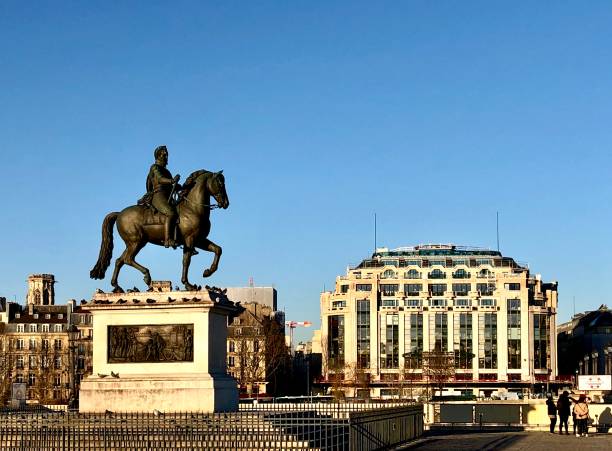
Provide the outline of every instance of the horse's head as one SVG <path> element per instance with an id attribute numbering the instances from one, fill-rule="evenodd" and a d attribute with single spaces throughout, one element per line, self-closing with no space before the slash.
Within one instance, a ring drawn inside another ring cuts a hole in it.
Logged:
<path id="1" fill-rule="evenodd" d="M 229 201 L 225 186 L 225 180 L 223 175 L 223 171 L 221 171 L 212 173 L 207 182 L 207 187 L 210 193 L 214 198 L 219 206 L 224 209 L 227 209 L 229 205 Z"/>

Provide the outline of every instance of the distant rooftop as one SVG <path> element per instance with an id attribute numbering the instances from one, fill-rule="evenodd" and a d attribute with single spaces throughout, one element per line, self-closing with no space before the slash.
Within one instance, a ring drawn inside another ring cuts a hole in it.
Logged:
<path id="1" fill-rule="evenodd" d="M 452 244 L 420 244 L 415 246 L 400 247 L 395 249 L 390 250 L 385 247 L 376 249 L 372 257 L 418 256 L 466 256 L 470 255 L 487 256 L 495 256 L 502 257 L 502 253 L 486 248 L 467 246 L 460 246 Z"/>
<path id="2" fill-rule="evenodd" d="M 497 266 L 508 267 L 519 269 L 527 269 L 528 265 L 520 262 L 516 262 L 512 257 L 503 257 L 500 251 L 480 247 L 466 246 L 462 246 L 451 244 L 419 244 L 419 245 L 395 248 L 391 249 L 385 247 L 377 248 L 371 257 L 365 259 L 358 265 L 351 269 L 356 269 L 374 267 L 381 267 L 389 264 L 399 266 L 407 266 L 411 264 L 410 258 L 420 258 L 423 260 L 430 260 L 431 257 L 444 257 L 448 258 L 457 257 L 464 257 L 471 262 L 461 262 L 470 266 L 479 265 L 478 257 L 491 258 L 490 264 Z"/>

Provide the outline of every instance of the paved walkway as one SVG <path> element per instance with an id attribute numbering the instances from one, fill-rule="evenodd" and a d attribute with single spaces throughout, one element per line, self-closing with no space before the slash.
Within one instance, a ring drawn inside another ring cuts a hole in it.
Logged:
<path id="1" fill-rule="evenodd" d="M 577 451 L 592 450 L 612 450 L 612 434 L 589 435 L 589 437 L 579 438 L 572 435 L 568 436 L 548 433 L 549 432 L 492 432 L 490 433 L 475 433 L 440 435 L 426 437 L 409 445 L 399 448 L 403 450 L 506 450 L 552 451 L 571 450 Z"/>

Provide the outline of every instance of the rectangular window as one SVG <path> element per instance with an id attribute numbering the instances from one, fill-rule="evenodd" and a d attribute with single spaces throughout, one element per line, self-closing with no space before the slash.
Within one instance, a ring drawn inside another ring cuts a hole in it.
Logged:
<path id="1" fill-rule="evenodd" d="M 16 349 L 19 350 L 24 350 L 25 348 L 25 340 L 21 338 L 16 340 Z"/>
<path id="2" fill-rule="evenodd" d="M 41 327 L 42 332 L 44 333 L 48 333 L 49 331 L 49 326 L 50 328 L 49 324 L 42 324 Z"/>
<path id="3" fill-rule="evenodd" d="M 398 300 L 396 299 L 383 299 L 381 302 L 381 306 L 384 307 L 397 307 L 398 305 Z"/>
<path id="4" fill-rule="evenodd" d="M 29 373 L 28 376 L 28 386 L 32 387 L 33 386 L 36 384 L 36 378 L 34 373 Z"/>
<path id="5" fill-rule="evenodd" d="M 59 387 L 57 386 L 61 386 L 61 376 L 60 374 L 56 374 L 54 377 L 54 386 Z"/>
<path id="6" fill-rule="evenodd" d="M 340 292 L 345 294 L 346 293 L 347 293 L 349 289 L 349 285 L 341 285 L 340 290 Z"/>
<path id="7" fill-rule="evenodd" d="M 48 350 L 49 348 L 49 340 L 47 339 L 43 339 L 42 342 L 42 349 L 44 350 Z"/>
<path id="8" fill-rule="evenodd" d="M 359 368 L 369 368 L 370 364 L 370 300 L 357 300 L 357 363 Z"/>
<path id="9" fill-rule="evenodd" d="M 479 343 L 479 368 L 484 369 L 493 369 L 497 368 L 497 313 L 479 313 Z"/>
<path id="10" fill-rule="evenodd" d="M 456 296 L 467 296 L 468 294 L 471 289 L 471 284 L 467 283 L 453 283 L 452 286 L 453 291 Z"/>
<path id="11" fill-rule="evenodd" d="M 446 293 L 447 285 L 445 284 L 429 284 L 428 289 L 430 295 L 435 296 L 442 296 Z"/>
<path id="12" fill-rule="evenodd" d="M 423 314 L 413 313 L 405 316 L 406 327 L 405 328 L 409 335 L 409 341 L 408 354 L 405 359 L 405 367 L 412 369 L 420 368 L 422 364 L 423 340 Z"/>
<path id="13" fill-rule="evenodd" d="M 491 259 L 476 259 L 477 266 L 478 265 L 491 265 L 492 263 Z"/>
<path id="14" fill-rule="evenodd" d="M 495 288 L 494 284 L 488 283 L 477 283 L 477 291 L 482 295 L 492 295 L 495 289 Z"/>
<path id="15" fill-rule="evenodd" d="M 16 329 L 17 332 L 24 332 L 25 330 L 24 324 L 17 324 Z"/>
<path id="16" fill-rule="evenodd" d="M 533 314 L 534 340 L 534 369 L 545 369 L 549 368 L 550 359 L 548 343 L 549 339 L 549 318 L 547 314 Z"/>
<path id="17" fill-rule="evenodd" d="M 18 356 L 17 359 L 17 368 L 19 369 L 23 369 L 24 367 L 24 357 L 22 356 Z"/>
<path id="18" fill-rule="evenodd" d="M 444 268 L 445 264 L 445 260 L 431 260 L 430 262 L 430 266 L 436 266 L 434 265 L 443 266 Z"/>
<path id="19" fill-rule="evenodd" d="M 485 298 L 484 299 L 480 299 L 479 304 L 482 307 L 492 307 L 496 306 L 496 301 L 495 299 Z"/>
<path id="20" fill-rule="evenodd" d="M 472 328 L 472 313 L 460 313 L 454 315 L 454 342 L 455 364 L 456 368 L 467 369 L 472 368 L 473 355 Z"/>
<path id="21" fill-rule="evenodd" d="M 522 288 L 521 287 L 520 283 L 506 283 L 505 285 L 505 289 L 507 290 L 514 291 L 518 291 Z"/>
<path id="22" fill-rule="evenodd" d="M 230 342 L 229 340 L 229 352 L 235 352 L 235 343 L 232 339 Z"/>
<path id="23" fill-rule="evenodd" d="M 54 349 L 57 350 L 61 350 L 62 348 L 62 340 L 60 339 L 55 339 L 54 342 Z"/>
<path id="24" fill-rule="evenodd" d="M 28 329 L 30 333 L 31 332 L 36 332 L 37 330 L 37 325 L 35 324 L 30 324 Z"/>
<path id="25" fill-rule="evenodd" d="M 62 330 L 62 325 L 60 324 L 55 324 L 54 327 L 54 332 L 61 332 Z"/>
<path id="26" fill-rule="evenodd" d="M 62 367 L 62 361 L 61 357 L 56 357 L 54 361 L 54 368 L 57 369 L 61 369 Z"/>
<path id="27" fill-rule="evenodd" d="M 344 339 L 345 329 L 344 315 L 332 315 L 328 317 L 328 344 L 329 368 L 333 370 L 340 370 L 344 365 Z"/>
<path id="28" fill-rule="evenodd" d="M 422 284 L 405 284 L 404 287 L 404 292 L 405 296 L 419 296 L 419 295 L 422 290 Z"/>
<path id="29" fill-rule="evenodd" d="M 29 341 L 29 350 L 36 350 L 36 338 L 30 338 Z"/>
<path id="30" fill-rule="evenodd" d="M 458 307 L 467 307 L 471 306 L 471 300 L 469 299 L 457 299 L 454 301 L 454 305 Z"/>
<path id="31" fill-rule="evenodd" d="M 431 315 L 429 319 L 433 319 L 434 323 L 434 327 L 429 329 L 434 331 L 433 340 L 430 340 L 431 346 L 432 351 L 443 352 L 448 352 L 448 335 L 447 318 L 447 314 L 443 313 L 436 313 L 435 315 Z"/>
<path id="32" fill-rule="evenodd" d="M 404 301 L 404 305 L 407 307 L 420 307 L 421 305 L 421 300 L 419 299 L 408 299 Z"/>
<path id="33" fill-rule="evenodd" d="M 83 356 L 79 356 L 77 362 L 77 369 L 80 370 L 84 370 L 85 368 L 85 357 Z"/>
<path id="34" fill-rule="evenodd" d="M 371 291 L 372 289 L 372 284 L 356 284 L 356 291 Z"/>
<path id="35" fill-rule="evenodd" d="M 446 307 L 447 305 L 447 300 L 445 299 L 432 299 L 429 301 L 429 305 L 432 307 Z"/>
<path id="36" fill-rule="evenodd" d="M 332 308 L 342 308 L 346 307 L 346 300 L 335 300 L 337 301 L 332 301 Z"/>
<path id="37" fill-rule="evenodd" d="M 507 332 L 508 336 L 508 369 L 521 369 L 521 322 L 520 299 L 507 299 L 507 322 L 508 328 Z"/>
<path id="38" fill-rule="evenodd" d="M 33 355 L 29 356 L 29 368 L 37 368 L 37 360 L 36 356 L 31 356 Z"/>
<path id="39" fill-rule="evenodd" d="M 396 314 L 388 314 L 381 317 L 383 326 L 381 326 L 381 368 L 399 368 L 399 316 Z"/>
<path id="40" fill-rule="evenodd" d="M 229 356 L 228 361 L 228 366 L 231 367 L 235 367 L 235 357 L 233 356 Z"/>
<path id="41" fill-rule="evenodd" d="M 382 295 L 387 296 L 395 296 L 397 291 L 399 290 L 399 284 L 380 284 L 380 291 Z"/>

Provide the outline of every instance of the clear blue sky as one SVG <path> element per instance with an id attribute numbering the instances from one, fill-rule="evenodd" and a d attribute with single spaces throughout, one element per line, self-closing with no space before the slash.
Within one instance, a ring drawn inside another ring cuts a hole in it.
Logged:
<path id="1" fill-rule="evenodd" d="M 393 247 L 430 241 L 495 247 L 495 211 L 500 211 L 501 252 L 527 263 L 547 280 L 559 280 L 561 321 L 570 318 L 574 295 L 578 312 L 609 301 L 606 287 L 612 273 L 611 159 L 612 137 L 612 4 L 606 1 L 520 2 L 417 1 L 395 2 L 32 2 L 4 1 L 0 3 L 0 125 L 3 199 L 0 227 L 0 294 L 23 301 L 28 273 L 49 272 L 57 275 L 57 300 L 88 298 L 96 287 L 109 288 L 109 281 L 90 281 L 88 274 L 98 255 L 102 217 L 135 202 L 142 194 L 154 147 L 165 143 L 170 149 L 169 169 L 184 176 L 196 169 L 225 170 L 231 205 L 227 211 L 214 211 L 211 238 L 225 249 L 219 272 L 204 283 L 200 272 L 211 260 L 205 252 L 194 258 L 191 281 L 222 286 L 245 286 L 252 275 L 256 285 L 275 285 L 288 319 L 319 321 L 319 293 L 339 275 L 373 251 L 373 212 L 378 214 L 378 244 Z M 148 247 L 138 257 L 156 279 L 180 280 L 181 253 Z M 121 285 L 143 287 L 141 274 L 130 268 L 122 270 Z"/>

